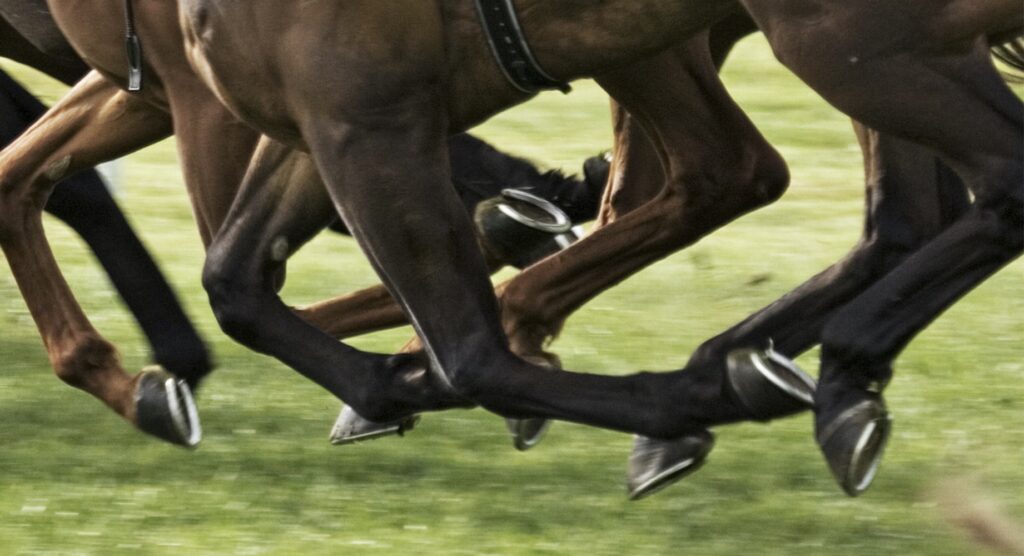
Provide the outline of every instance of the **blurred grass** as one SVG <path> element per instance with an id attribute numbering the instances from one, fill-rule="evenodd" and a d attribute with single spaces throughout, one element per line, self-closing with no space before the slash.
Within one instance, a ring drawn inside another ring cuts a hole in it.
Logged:
<path id="1" fill-rule="evenodd" d="M 934 493 L 971 481 L 978 496 L 999 506 L 1018 524 L 1024 524 L 1024 356 L 1024 263 L 1013 263 L 939 319 L 902 355 L 888 398 L 897 422 L 893 441 L 874 489 L 858 500 L 846 499 L 833 483 L 812 441 L 808 415 L 766 425 L 748 424 L 723 428 L 708 467 L 682 483 L 640 504 L 626 502 L 622 483 L 628 436 L 559 422 L 541 447 L 525 455 L 512 451 L 501 420 L 479 410 L 430 415 L 406 438 L 335 449 L 325 439 L 340 403 L 274 360 L 249 353 L 219 334 L 199 284 L 202 255 L 170 141 L 127 158 L 118 197 L 216 352 L 219 367 L 200 396 L 206 439 L 195 453 L 167 447 L 134 431 L 92 399 L 53 378 L 33 324 L 8 271 L 0 276 L 0 554 L 383 554 L 901 554 L 956 555 L 983 551 L 943 519 Z M 793 183 L 785 198 L 650 268 L 594 301 L 572 318 L 556 347 L 568 369 L 608 373 L 678 368 L 700 342 L 781 295 L 844 254 L 859 236 L 863 204 L 861 158 L 848 122 L 776 64 L 760 39 L 749 39 L 733 55 L 725 76 L 732 93 L 791 164 Z M 575 173 L 583 159 L 610 145 L 606 98 L 593 84 L 581 83 L 569 98 L 551 93 L 486 123 L 478 132 L 502 148 Z M 80 241 L 52 218 L 46 228 L 68 279 L 98 328 L 119 346 L 129 369 L 148 362 L 141 336 Z M 351 241 L 325 235 L 312 242 L 291 265 L 285 297 L 294 304 L 373 284 L 374 277 Z M 401 329 L 358 339 L 358 347 L 393 351 L 410 333 Z M 18 68 L 14 73 L 52 102 L 61 88 Z M 814 353 L 800 359 L 807 369 L 816 369 Z"/>

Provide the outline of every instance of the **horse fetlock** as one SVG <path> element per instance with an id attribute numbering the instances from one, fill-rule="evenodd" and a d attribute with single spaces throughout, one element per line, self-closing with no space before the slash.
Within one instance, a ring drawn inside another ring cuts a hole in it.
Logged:
<path id="1" fill-rule="evenodd" d="M 68 346 L 52 350 L 50 354 L 51 362 L 57 376 L 66 383 L 77 388 L 88 390 L 91 383 L 97 379 L 97 375 L 119 368 L 119 359 L 116 348 L 112 344 L 96 334 L 90 334 L 75 340 Z"/>
<path id="2" fill-rule="evenodd" d="M 484 356 L 465 357 L 462 363 L 447 370 L 446 378 L 450 387 L 458 397 L 475 403 L 489 409 L 496 410 L 505 405 L 507 397 L 516 392 L 515 381 L 519 379 L 513 365 L 523 363 L 516 358 L 510 357 L 511 365 L 502 364 L 500 359 Z"/>
<path id="3" fill-rule="evenodd" d="M 826 343 L 824 333 L 821 351 L 821 367 L 819 380 L 820 384 L 841 384 L 848 388 L 853 388 L 873 392 L 881 392 L 891 380 L 893 375 L 892 358 L 882 342 L 872 341 L 863 341 L 858 338 L 846 338 L 842 340 L 831 339 Z"/>
<path id="4" fill-rule="evenodd" d="M 200 380 L 212 371 L 213 364 L 210 352 L 205 343 L 198 336 L 167 339 L 155 346 L 153 358 L 159 365 L 177 377 L 184 379 L 194 391 Z"/>
<path id="5" fill-rule="evenodd" d="M 704 429 L 704 424 L 695 422 L 689 411 L 683 394 L 685 389 L 678 388 L 672 373 L 661 373 L 641 372 L 634 375 L 633 396 L 636 401 L 635 406 L 640 413 L 640 429 L 633 432 L 652 438 L 667 440 L 677 438 Z"/>
<path id="6" fill-rule="evenodd" d="M 543 349 L 547 344 L 556 337 L 561 327 L 553 327 L 549 325 L 537 323 L 520 323 L 509 328 L 507 333 L 511 351 L 522 358 L 539 358 L 560 367 L 558 356 Z"/>

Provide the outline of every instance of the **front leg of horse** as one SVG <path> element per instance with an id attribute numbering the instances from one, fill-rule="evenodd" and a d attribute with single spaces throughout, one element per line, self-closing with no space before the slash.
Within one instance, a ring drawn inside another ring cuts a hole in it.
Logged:
<path id="1" fill-rule="evenodd" d="M 413 354 L 389 356 L 362 352 L 346 345 L 301 318 L 278 297 L 278 278 L 288 257 L 329 223 L 336 216 L 309 157 L 267 138 L 262 138 L 238 196 L 208 252 L 203 278 L 216 318 L 226 333 L 246 346 L 279 359 L 341 399 L 361 414 L 374 421 L 405 420 L 416 412 L 464 405 L 464 401 L 450 393 L 450 389 L 426 372 L 427 362 Z"/>
<path id="2" fill-rule="evenodd" d="M 200 440 L 199 423 L 188 385 L 159 369 L 145 370 L 134 377 L 127 375 L 118 362 L 115 349 L 93 328 L 61 275 L 42 228 L 41 212 L 54 183 L 68 174 L 118 156 L 168 134 L 169 126 L 166 117 L 123 93 L 94 73 L 90 75 L 0 156 L 0 241 L 27 305 L 37 325 L 57 375 L 66 382 L 91 393 L 139 429 L 173 443 L 192 446 Z"/>

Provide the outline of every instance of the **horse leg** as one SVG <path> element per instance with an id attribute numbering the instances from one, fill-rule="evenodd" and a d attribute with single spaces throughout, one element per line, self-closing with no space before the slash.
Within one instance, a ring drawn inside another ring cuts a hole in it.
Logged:
<path id="1" fill-rule="evenodd" d="M 268 138 L 262 138 L 242 186 L 222 229 L 209 248 L 203 274 L 203 281 L 216 317 L 225 333 L 255 351 L 273 356 L 297 370 L 374 421 L 387 421 L 401 411 L 441 409 L 465 404 L 425 373 L 417 355 L 379 356 L 364 353 L 349 347 L 304 321 L 284 304 L 277 295 L 279 274 L 287 257 L 317 233 L 337 215 L 308 157 Z"/>
<path id="2" fill-rule="evenodd" d="M 87 77 L 26 133 L 4 151 L 0 161 L 0 242 L 28 307 L 38 327 L 51 362 L 59 378 L 90 393 L 138 428 L 172 442 L 194 446 L 200 434 L 188 386 L 162 371 L 145 371 L 131 378 L 119 364 L 115 348 L 95 330 L 75 300 L 56 263 L 42 227 L 41 213 L 54 183 L 66 175 L 122 155 L 169 134 L 170 128 L 166 115 L 120 90 L 94 72 Z"/>
<path id="3" fill-rule="evenodd" d="M 599 376 L 547 369 L 512 356 L 505 342 L 492 289 L 470 225 L 455 193 L 444 184 L 449 181 L 445 138 L 448 127 L 437 109 L 439 102 L 435 81 L 418 81 L 410 86 L 405 77 L 389 83 L 387 76 L 400 75 L 401 66 L 437 67 L 430 62 L 419 63 L 426 51 L 417 51 L 386 74 L 375 74 L 373 94 L 363 90 L 325 95 L 324 83 L 296 70 L 288 81 L 305 93 L 308 112 L 298 123 L 334 202 L 374 266 L 406 312 L 425 345 L 433 370 L 468 398 L 507 417 L 552 417 L 667 438 L 702 433 L 701 410 L 689 415 L 684 392 L 688 383 L 684 373 Z M 393 68 L 390 57 L 386 65 L 362 60 L 348 71 L 358 72 L 368 66 Z"/>
<path id="4" fill-rule="evenodd" d="M 525 270 L 505 285 L 502 294 L 505 325 L 517 353 L 540 349 L 542 342 L 555 333 L 565 317 L 595 295 L 647 265 L 691 243 L 721 225 L 780 196 L 789 179 L 784 163 L 727 95 L 717 77 L 706 48 L 706 37 L 697 37 L 674 51 L 618 71 L 599 80 L 636 120 L 643 123 L 661 159 L 666 178 L 659 194 L 635 209 L 635 197 L 602 221 L 610 221 L 565 251 Z M 712 410 L 718 423 L 747 417 L 743 409 L 721 398 L 720 380 L 715 379 L 704 388 L 692 388 L 689 401 Z M 653 158 L 643 144 L 630 145 L 630 152 L 641 160 Z M 613 176 L 630 169 L 630 158 L 617 156 Z M 620 187 L 613 184 L 606 200 L 615 202 Z M 655 87 L 646 76 L 660 75 Z M 627 194 L 633 182 L 620 190 Z"/>
<path id="5" fill-rule="evenodd" d="M 149 254 L 133 231 L 97 172 L 87 168 L 59 182 L 46 202 L 45 210 L 70 226 L 87 243 L 110 278 L 114 286 L 132 312 L 153 349 L 154 361 L 175 375 L 186 380 L 192 389 L 212 369 L 208 350 L 181 307 L 173 292 Z M 46 111 L 45 106 L 6 74 L 0 72 L 0 145 L 6 146 Z"/>
<path id="6" fill-rule="evenodd" d="M 837 480 L 849 495 L 861 494 L 872 482 L 888 437 L 891 423 L 880 392 L 892 377 L 892 361 L 913 336 L 967 292 L 1024 251 L 1024 125 L 1020 100 L 1008 89 L 992 65 L 985 40 L 980 37 L 992 29 L 977 24 L 1007 25 L 1007 20 L 983 11 L 998 5 L 952 1 L 943 11 L 921 2 L 859 10 L 860 2 L 821 12 L 812 2 L 791 2 L 784 18 L 776 5 L 749 0 L 745 3 L 766 33 L 780 59 L 839 109 L 881 131 L 912 137 L 933 148 L 962 176 L 976 199 L 963 216 L 832 317 L 822 330 L 822 369 L 816 399 L 816 438 Z M 920 37 L 913 50 L 878 33 L 893 24 Z M 1020 21 L 1020 4 L 1007 3 L 1007 10 Z M 815 14 L 813 25 L 797 14 Z"/>
<path id="7" fill-rule="evenodd" d="M 687 362 L 687 368 L 707 371 L 742 364 L 753 364 L 771 370 L 772 351 L 794 358 L 820 341 L 822 329 L 843 307 L 901 263 L 912 253 L 947 228 L 968 210 L 970 202 L 966 187 L 950 169 L 939 162 L 931 152 L 915 144 L 873 131 L 856 124 L 867 171 L 867 211 L 863 237 L 846 257 L 763 309 L 701 345 Z M 755 384 L 733 384 L 738 395 L 747 399 L 747 405 L 774 404 L 773 400 L 762 397 Z M 759 351 L 768 345 L 768 352 Z"/>
<path id="8" fill-rule="evenodd" d="M 687 366 L 696 367 L 720 363 L 728 352 L 739 347 L 754 347 L 772 344 L 774 349 L 788 357 L 795 357 L 819 342 L 823 327 L 841 308 L 901 263 L 911 254 L 948 227 L 968 210 L 970 202 L 966 187 L 955 173 L 936 159 L 933 153 L 916 144 L 881 133 L 854 123 L 864 156 L 866 172 L 866 218 L 862 236 L 856 246 L 842 259 L 781 298 L 701 345 L 693 354 Z"/>

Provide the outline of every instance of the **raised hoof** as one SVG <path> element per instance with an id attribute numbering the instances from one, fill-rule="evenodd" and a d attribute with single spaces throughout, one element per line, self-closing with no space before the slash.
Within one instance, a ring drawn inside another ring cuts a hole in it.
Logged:
<path id="1" fill-rule="evenodd" d="M 727 355 L 727 376 L 729 384 L 737 399 L 754 418 L 763 421 L 787 416 L 812 408 L 816 386 L 814 379 L 798 367 L 791 360 L 769 348 L 765 350 L 745 349 L 734 350 Z"/>
<path id="2" fill-rule="evenodd" d="M 704 463 L 714 444 L 714 435 L 708 431 L 700 431 L 689 435 L 671 440 L 660 440 L 642 436 L 636 436 L 628 464 L 627 487 L 630 500 L 638 500 L 661 490 L 699 469 Z"/>
<path id="3" fill-rule="evenodd" d="M 520 451 L 525 451 L 537 445 L 543 438 L 551 425 L 549 419 L 537 418 L 517 419 L 505 418 L 506 425 L 513 438 L 513 444 L 516 449 Z"/>
<path id="4" fill-rule="evenodd" d="M 184 380 L 176 378 L 161 367 L 148 367 L 140 373 L 134 396 L 135 408 L 135 424 L 142 431 L 171 443 L 187 447 L 195 447 L 201 440 L 202 432 L 197 410 L 190 388 Z"/>
<path id="5" fill-rule="evenodd" d="M 420 419 L 419 414 L 393 421 L 383 422 L 376 422 L 368 420 L 362 417 L 349 407 L 344 406 L 330 434 L 330 442 L 334 445 L 343 445 L 376 439 L 381 437 L 395 435 L 402 436 L 405 432 L 413 429 Z"/>
<path id="6" fill-rule="evenodd" d="M 877 473 L 883 453 L 891 433 L 892 419 L 880 399 L 867 399 L 859 402 L 842 412 L 830 422 L 819 427 L 817 441 L 833 475 L 843 490 L 850 496 L 858 496 L 867 490 Z"/>
<path id="7" fill-rule="evenodd" d="M 572 222 L 563 210 L 548 200 L 523 190 L 515 189 L 504 189 L 500 196 L 482 201 L 475 210 L 474 220 L 485 250 L 501 262 L 521 269 L 565 248 L 579 239 L 581 234 L 573 228 Z"/>

